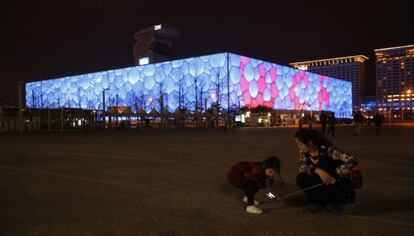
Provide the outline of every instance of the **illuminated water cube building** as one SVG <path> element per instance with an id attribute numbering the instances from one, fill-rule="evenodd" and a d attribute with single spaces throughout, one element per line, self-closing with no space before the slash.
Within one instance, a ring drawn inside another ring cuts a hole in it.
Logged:
<path id="1" fill-rule="evenodd" d="M 254 108 L 260 106 L 283 111 L 333 111 L 338 118 L 350 118 L 352 114 L 352 82 L 341 80 L 248 57 L 225 52 L 211 55 L 195 57 L 152 64 L 131 67 L 40 81 L 26 83 L 26 107 L 31 108 L 77 108 L 95 110 L 107 110 L 111 107 L 129 107 L 133 113 L 143 110 L 148 113 L 155 110 L 159 112 L 166 111 L 172 113 L 179 109 L 185 109 L 193 113 L 199 110 L 204 111 L 214 106 L 219 107 L 221 111 L 236 110 L 240 108 Z"/>

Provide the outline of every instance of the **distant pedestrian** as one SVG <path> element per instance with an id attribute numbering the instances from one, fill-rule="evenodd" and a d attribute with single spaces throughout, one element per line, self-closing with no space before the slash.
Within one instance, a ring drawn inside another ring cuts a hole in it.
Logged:
<path id="1" fill-rule="evenodd" d="M 327 120 L 328 125 L 328 129 L 327 133 L 332 135 L 330 136 L 334 137 L 335 135 L 335 128 L 336 122 L 335 113 L 333 112 L 331 112 L 328 117 Z"/>
<path id="2" fill-rule="evenodd" d="M 322 129 L 322 134 L 325 134 L 327 122 L 327 116 L 325 112 L 323 110 L 320 115 L 320 121 Z"/>
<path id="3" fill-rule="evenodd" d="M 258 201 L 255 201 L 255 196 L 259 189 L 265 189 L 269 185 L 273 184 L 273 176 L 278 174 L 281 181 L 281 187 L 284 184 L 280 174 L 280 161 L 276 156 L 272 156 L 261 162 L 241 161 L 231 167 L 229 172 L 227 176 L 229 182 L 236 187 L 242 189 L 245 195 L 242 201 L 247 204 L 246 211 L 247 213 L 256 214 L 262 214 L 262 209 L 256 206 L 260 204 Z"/>
<path id="4" fill-rule="evenodd" d="M 374 119 L 375 127 L 375 131 L 376 135 L 381 135 L 381 130 L 383 119 L 382 115 L 377 112 L 374 116 L 373 121 Z"/>
<path id="5" fill-rule="evenodd" d="M 363 117 L 360 111 L 356 111 L 358 112 L 355 112 L 353 119 L 354 125 L 354 134 L 357 135 L 361 135 L 363 119 Z"/>

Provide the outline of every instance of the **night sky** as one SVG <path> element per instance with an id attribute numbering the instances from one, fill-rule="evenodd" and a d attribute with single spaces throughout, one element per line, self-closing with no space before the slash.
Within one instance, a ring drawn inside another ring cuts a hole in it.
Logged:
<path id="1" fill-rule="evenodd" d="M 134 43 L 133 35 L 136 31 L 149 26 L 162 23 L 178 28 L 182 34 L 175 39 L 171 58 L 181 58 L 225 51 L 233 52 L 285 65 L 291 62 L 314 59 L 362 54 L 371 58 L 368 64 L 369 93 L 374 94 L 374 60 L 373 49 L 410 44 L 414 44 L 413 7 L 412 1 L 364 1 L 358 0 L 334 1 L 253 1 L 249 4 L 241 1 L 191 1 L 186 2 L 168 1 L 116 1 L 57 1 L 1 1 L 1 53 L 0 104 L 8 103 L 14 105 L 17 98 L 17 81 L 32 81 L 133 66 L 132 50 Z"/>

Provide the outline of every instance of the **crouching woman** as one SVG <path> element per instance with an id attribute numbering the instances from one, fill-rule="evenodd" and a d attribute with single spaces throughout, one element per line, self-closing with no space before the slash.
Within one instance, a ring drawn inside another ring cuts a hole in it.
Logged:
<path id="1" fill-rule="evenodd" d="M 339 150 L 333 146 L 331 142 L 318 132 L 314 130 L 299 129 L 294 136 L 300 153 L 300 160 L 299 173 L 296 179 L 297 184 L 304 192 L 311 204 L 304 208 L 309 213 L 316 213 L 322 210 L 325 210 L 330 213 L 338 214 L 342 214 L 346 204 L 355 202 L 355 188 L 359 188 L 362 180 L 360 173 L 357 169 L 358 161 L 352 156 Z M 307 190 L 305 189 L 324 183 L 320 186 Z"/>
<path id="2" fill-rule="evenodd" d="M 247 203 L 246 212 L 253 214 L 262 214 L 262 209 L 258 207 L 259 202 L 255 200 L 255 196 L 257 192 L 261 189 L 265 189 L 268 183 L 270 186 L 273 182 L 273 177 L 277 172 L 281 181 L 281 185 L 283 185 L 283 181 L 280 174 L 280 161 L 277 157 L 273 156 L 261 162 L 241 161 L 231 167 L 229 172 L 227 176 L 228 181 L 233 185 L 243 191 L 245 195 L 243 199 L 243 203 Z"/>

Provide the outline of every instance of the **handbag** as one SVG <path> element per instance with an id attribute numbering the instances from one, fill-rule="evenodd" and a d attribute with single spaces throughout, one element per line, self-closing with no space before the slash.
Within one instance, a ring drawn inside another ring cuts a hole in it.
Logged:
<path id="1" fill-rule="evenodd" d="M 358 167 L 354 166 L 356 167 L 351 168 L 349 174 L 349 179 L 352 185 L 355 189 L 360 189 L 362 187 L 363 179 L 362 174 Z"/>

